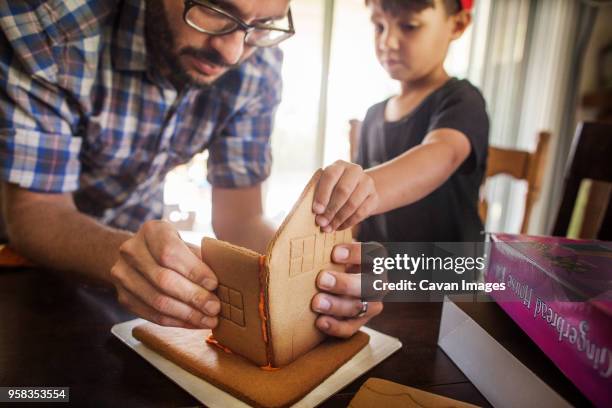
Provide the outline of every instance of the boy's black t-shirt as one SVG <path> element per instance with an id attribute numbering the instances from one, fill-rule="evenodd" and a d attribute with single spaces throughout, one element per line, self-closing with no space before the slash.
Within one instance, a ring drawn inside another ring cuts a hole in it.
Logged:
<path id="1" fill-rule="evenodd" d="M 488 148 L 489 123 L 484 100 L 480 91 L 466 80 L 451 78 L 441 87 L 429 95 L 410 113 L 398 121 L 386 122 L 383 116 L 387 100 L 373 106 L 369 109 L 363 122 L 357 162 L 364 168 L 369 168 L 388 161 L 420 144 L 428 133 L 438 128 L 451 128 L 463 132 L 471 142 L 471 154 L 444 184 L 418 202 L 378 215 L 372 216 L 362 222 L 358 237 L 360 241 L 399 242 L 434 242 L 483 241 L 483 226 L 478 213 L 479 188 L 485 174 Z M 403 182 L 402 176 L 397 181 L 398 185 Z"/>

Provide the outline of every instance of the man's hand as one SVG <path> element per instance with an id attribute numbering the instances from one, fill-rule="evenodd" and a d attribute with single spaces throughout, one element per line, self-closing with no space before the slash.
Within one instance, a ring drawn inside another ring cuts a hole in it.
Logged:
<path id="1" fill-rule="evenodd" d="M 211 292 L 217 287 L 218 281 L 211 269 L 200 258 L 199 249 L 189 247 L 180 237 L 178 233 L 171 224 L 160 221 L 150 221 L 145 223 L 134 237 L 124 242 L 119 249 L 119 259 L 111 270 L 112 281 L 117 290 L 119 302 L 136 314 L 159 325 L 189 328 L 213 328 L 217 325 L 220 306 L 219 299 Z"/>
<path id="2" fill-rule="evenodd" d="M 349 228 L 357 224 L 374 212 L 378 205 L 378 196 L 373 179 L 357 164 L 337 160 L 335 163 L 325 168 L 316 188 L 313 204 L 313 211 L 316 215 L 316 221 L 325 233 Z"/>
<path id="3" fill-rule="evenodd" d="M 330 335 L 340 337 L 350 337 L 372 318 L 380 313 L 383 308 L 382 302 L 369 302 L 367 311 L 362 317 L 357 316 L 362 311 L 361 292 L 361 275 L 358 270 L 361 259 L 361 243 L 356 243 L 336 245 L 333 251 L 332 258 L 335 263 L 347 265 L 347 271 L 356 273 L 351 273 L 331 271 L 321 271 L 317 278 L 317 287 L 323 291 L 314 296 L 312 302 L 312 309 L 322 314 L 316 320 L 317 327 L 322 331 Z"/>

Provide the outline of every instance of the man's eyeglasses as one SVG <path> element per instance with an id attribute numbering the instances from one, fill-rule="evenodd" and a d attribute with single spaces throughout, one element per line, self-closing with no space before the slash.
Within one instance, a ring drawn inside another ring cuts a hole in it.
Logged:
<path id="1" fill-rule="evenodd" d="M 290 8 L 287 15 L 282 21 L 287 21 L 287 29 L 277 25 L 279 21 L 250 24 L 220 8 L 211 2 L 204 0 L 184 0 L 185 6 L 183 16 L 185 22 L 197 31 L 211 35 L 226 35 L 241 29 L 246 32 L 245 39 L 245 44 L 258 47 L 269 47 L 274 46 L 292 36 L 295 32 Z"/>

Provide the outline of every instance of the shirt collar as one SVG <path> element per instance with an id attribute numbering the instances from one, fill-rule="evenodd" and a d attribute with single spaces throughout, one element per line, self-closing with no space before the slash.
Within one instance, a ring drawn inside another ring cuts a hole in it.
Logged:
<path id="1" fill-rule="evenodd" d="M 114 69 L 132 71 L 147 71 L 147 57 L 145 27 L 145 0 L 124 0 L 119 11 L 119 19 L 113 36 L 112 53 L 112 61 Z"/>

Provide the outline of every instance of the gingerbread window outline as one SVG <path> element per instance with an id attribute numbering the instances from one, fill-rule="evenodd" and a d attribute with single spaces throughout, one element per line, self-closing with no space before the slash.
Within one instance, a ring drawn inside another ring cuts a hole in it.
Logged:
<path id="1" fill-rule="evenodd" d="M 219 284 L 217 292 L 221 305 L 221 309 L 219 315 L 219 317 L 223 318 L 239 326 L 244 327 L 246 326 L 244 315 L 244 305 L 243 296 L 241 292 L 225 285 Z"/>

